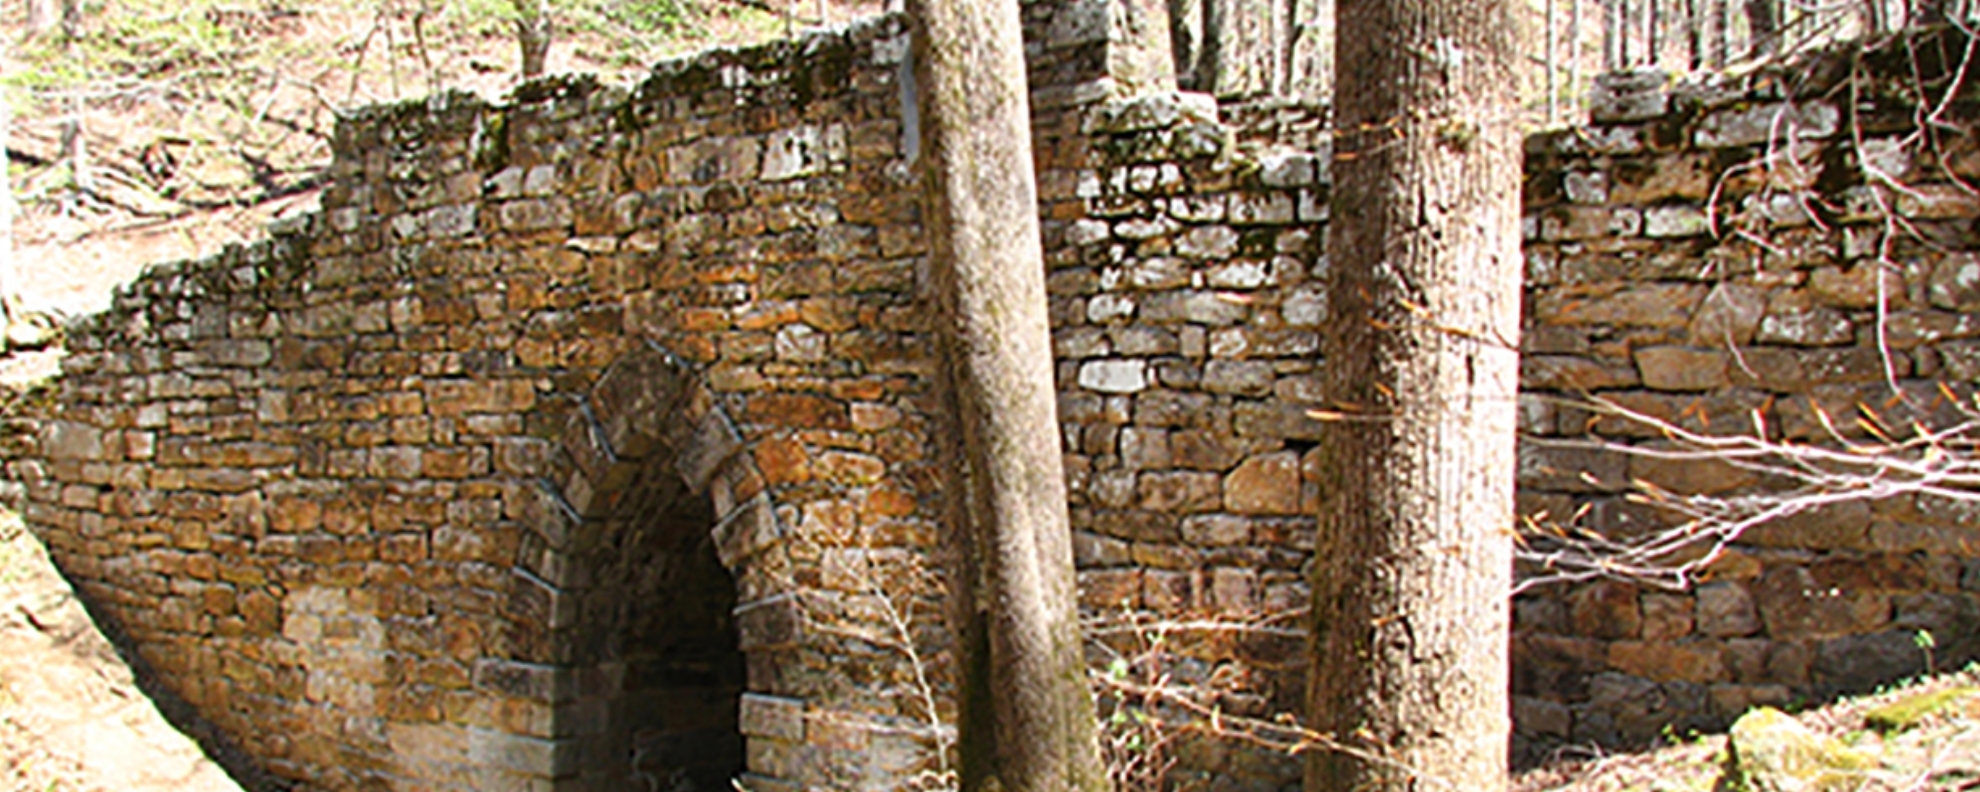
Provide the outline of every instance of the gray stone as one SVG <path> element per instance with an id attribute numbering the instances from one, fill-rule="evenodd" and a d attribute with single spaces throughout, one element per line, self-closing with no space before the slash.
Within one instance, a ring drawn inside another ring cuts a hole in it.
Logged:
<path id="1" fill-rule="evenodd" d="M 1643 232 L 1645 236 L 1656 238 L 1671 238 L 1697 236 L 1710 232 L 1709 218 L 1702 209 L 1686 205 L 1650 207 L 1643 212 Z"/>
<path id="2" fill-rule="evenodd" d="M 1227 393 L 1246 396 L 1263 396 L 1271 393 L 1274 376 L 1273 363 L 1263 360 L 1219 360 L 1210 360 L 1205 364 L 1202 385 L 1204 390 L 1215 393 Z"/>
<path id="3" fill-rule="evenodd" d="M 1925 655 L 1916 642 L 1916 635 L 1914 630 L 1889 630 L 1866 634 L 1846 635 L 1818 643 L 1810 670 L 1813 680 L 1825 690 L 1833 692 L 1856 693 L 1871 690 L 1890 681 L 1922 673 L 1925 669 Z"/>
<path id="4" fill-rule="evenodd" d="M 1690 340 L 1693 345 L 1721 347 L 1750 344 L 1768 306 L 1765 292 L 1752 286 L 1738 283 L 1724 282 L 1714 286 L 1699 306 L 1689 329 Z"/>
<path id="5" fill-rule="evenodd" d="M 1930 300 L 1935 307 L 1951 310 L 1972 311 L 1980 310 L 1980 255 L 1969 253 L 1948 254 L 1933 270 L 1929 286 Z"/>
<path id="6" fill-rule="evenodd" d="M 1797 346 L 1834 346 L 1852 343 L 1855 339 L 1855 326 L 1847 316 L 1833 310 L 1817 308 L 1800 312 L 1783 314 L 1770 312 L 1760 323 L 1754 338 L 1757 343 Z"/>
<path id="7" fill-rule="evenodd" d="M 1251 225 L 1282 224 L 1292 223 L 1295 219 L 1295 203 L 1288 194 L 1281 192 L 1243 193 L 1232 196 L 1229 208 L 1230 221 L 1235 224 Z"/>
<path id="8" fill-rule="evenodd" d="M 1565 173 L 1562 178 L 1563 191 L 1571 202 L 1582 204 L 1598 205 L 1608 202 L 1609 194 L 1607 173 L 1600 171 L 1586 171 L 1576 170 Z"/>
<path id="9" fill-rule="evenodd" d="M 1218 260 L 1228 258 L 1236 252 L 1239 239 L 1238 234 L 1227 226 L 1213 225 L 1193 228 L 1179 236 L 1175 243 L 1176 254 L 1189 258 Z"/>
<path id="10" fill-rule="evenodd" d="M 1527 696 L 1513 696 L 1512 718 L 1515 729 L 1520 733 L 1565 738 L 1571 733 L 1573 722 L 1573 713 L 1565 704 Z"/>
<path id="11" fill-rule="evenodd" d="M 1606 72 L 1597 77 L 1590 94 L 1590 119 L 1597 123 L 1608 124 L 1646 120 L 1663 115 L 1669 107 L 1669 88 L 1671 77 L 1670 73 L 1657 69 L 1640 69 L 1628 71 Z"/>
<path id="12" fill-rule="evenodd" d="M 1839 123 L 1839 113 L 1833 105 L 1820 102 L 1802 103 L 1775 103 L 1746 108 L 1736 106 L 1708 114 L 1700 123 L 1695 134 L 1696 144 L 1702 147 L 1716 148 L 1750 145 L 1777 140 L 1823 138 L 1835 134 Z"/>
<path id="13" fill-rule="evenodd" d="M 1748 636 L 1759 631 L 1761 624 L 1751 596 L 1742 584 L 1732 582 L 1719 582 L 1699 586 L 1696 592 L 1695 618 L 1697 631 L 1702 634 L 1717 637 Z"/>
<path id="14" fill-rule="evenodd" d="M 1671 391 L 1701 391 L 1724 387 L 1727 383 L 1728 354 L 1719 350 L 1672 346 L 1641 348 L 1635 352 L 1634 359 L 1644 385 L 1653 389 Z"/>
<path id="15" fill-rule="evenodd" d="M 1145 389 L 1149 385 L 1146 362 L 1138 359 L 1103 359 L 1088 361 L 1080 366 L 1077 383 L 1083 388 L 1106 393 L 1134 393 Z"/>

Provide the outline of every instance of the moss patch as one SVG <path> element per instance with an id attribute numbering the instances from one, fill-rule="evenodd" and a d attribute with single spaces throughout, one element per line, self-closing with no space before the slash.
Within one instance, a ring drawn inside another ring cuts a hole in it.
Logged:
<path id="1" fill-rule="evenodd" d="M 1927 717 L 1943 711 L 1956 704 L 1980 696 L 1980 687 L 1963 686 L 1931 692 L 1910 695 L 1866 712 L 1864 718 L 1865 727 L 1884 733 L 1900 732 L 1916 727 Z"/>

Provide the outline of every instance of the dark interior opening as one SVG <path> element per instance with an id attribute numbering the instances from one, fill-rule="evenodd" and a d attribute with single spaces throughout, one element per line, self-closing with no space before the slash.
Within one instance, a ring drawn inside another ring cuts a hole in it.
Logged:
<path id="1" fill-rule="evenodd" d="M 604 524 L 586 568 L 597 571 L 596 583 L 581 600 L 578 663 L 583 714 L 595 723 L 582 755 L 586 789 L 673 792 L 710 792 L 732 789 L 730 782 L 744 768 L 744 747 L 736 718 L 746 676 L 733 613 L 736 597 L 735 581 L 718 560 L 709 534 L 715 517 L 706 496 L 686 492 L 671 467 L 654 466 L 634 481 Z"/>

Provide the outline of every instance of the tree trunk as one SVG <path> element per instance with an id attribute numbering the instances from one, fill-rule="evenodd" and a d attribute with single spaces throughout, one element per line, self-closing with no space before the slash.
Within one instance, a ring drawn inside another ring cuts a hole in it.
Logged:
<path id="1" fill-rule="evenodd" d="M 1076 619 L 1075 588 L 1033 164 L 1026 74 L 1017 0 L 914 0 L 907 5 L 914 25 L 915 73 L 923 134 L 925 213 L 938 310 L 961 428 L 960 464 L 965 468 L 976 574 L 973 610 L 983 614 L 983 649 L 966 670 L 962 744 L 965 790 L 999 784 L 1007 792 L 1101 791 L 1106 785 Z"/>
<path id="2" fill-rule="evenodd" d="M 1313 98 L 1330 97 L 1333 86 L 1332 71 L 1334 59 L 1334 14 L 1335 0 L 1294 0 L 1291 5 L 1290 27 L 1287 46 L 1290 65 L 1286 91 L 1292 95 Z"/>
<path id="3" fill-rule="evenodd" d="M 1748 54 L 1754 56 L 1778 53 L 1780 46 L 1779 35 L 1781 22 L 1780 11 L 1775 0 L 1745 0 L 1744 10 L 1748 23 L 1749 45 Z"/>
<path id="4" fill-rule="evenodd" d="M 521 59 L 521 80 L 527 81 L 543 75 L 552 38 L 551 19 L 541 0 L 513 0 L 517 16 L 515 24 Z"/>
<path id="5" fill-rule="evenodd" d="M 10 325 L 15 317 L 17 281 L 13 239 L 13 224 L 17 209 L 11 182 L 8 144 L 11 130 L 11 108 L 4 89 L 0 89 L 0 329 Z M 0 350 L 4 350 L 5 343 L 0 341 Z"/>
<path id="6" fill-rule="evenodd" d="M 1518 244 L 1520 163 L 1516 119 L 1513 4 L 1507 0 L 1368 0 L 1341 4 L 1338 13 L 1336 126 L 1336 156 L 1328 242 L 1331 333 L 1324 335 L 1325 387 L 1335 415 L 1321 441 L 1322 493 L 1313 577 L 1314 649 L 1308 713 L 1315 727 L 1358 751 L 1317 751 L 1308 758 L 1307 790 L 1504 790 L 1509 734 L 1507 657 L 1521 264 Z"/>
<path id="7" fill-rule="evenodd" d="M 93 172 L 89 160 L 86 141 L 85 118 L 88 108 L 82 96 L 83 84 L 71 86 L 72 94 L 63 101 L 65 119 L 60 128 L 60 143 L 63 154 L 69 164 L 71 183 L 79 199 L 94 192 Z M 86 56 L 77 54 L 76 45 L 81 37 L 81 0 L 60 0 L 60 31 L 64 50 L 86 76 L 89 72 Z"/>
<path id="8" fill-rule="evenodd" d="M 24 38 L 30 40 L 41 37 L 53 30 L 61 14 L 57 0 L 27 0 Z"/>
<path id="9" fill-rule="evenodd" d="M 1202 91 L 1206 88 L 1200 84 L 1204 58 L 1206 27 L 1204 0 L 1169 0 L 1168 6 L 1170 15 L 1172 56 L 1178 85 L 1183 90 Z"/>
<path id="10" fill-rule="evenodd" d="M 1289 42 L 1288 32 L 1291 0 L 1204 0 L 1206 13 L 1202 60 L 1198 67 L 1204 70 L 1199 79 L 1200 89 L 1220 97 L 1239 98 L 1281 93 L 1283 89 L 1281 69 Z"/>

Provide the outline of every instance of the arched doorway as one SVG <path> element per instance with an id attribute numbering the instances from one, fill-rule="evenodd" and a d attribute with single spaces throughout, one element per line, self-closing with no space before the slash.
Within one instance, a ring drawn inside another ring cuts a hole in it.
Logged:
<path id="1" fill-rule="evenodd" d="M 579 676 L 580 698 L 594 708 L 581 719 L 603 718 L 603 731 L 586 743 L 581 776 L 591 776 L 583 788 L 668 792 L 727 790 L 744 765 L 743 741 L 737 726 L 738 702 L 744 688 L 744 666 L 733 613 L 736 599 L 735 581 L 719 561 L 709 534 L 715 518 L 707 496 L 686 491 L 671 464 L 651 464 L 642 469 L 610 515 L 596 520 L 595 546 L 578 560 L 581 568 L 591 570 L 595 582 L 580 599 L 574 658 L 592 670 Z"/>

